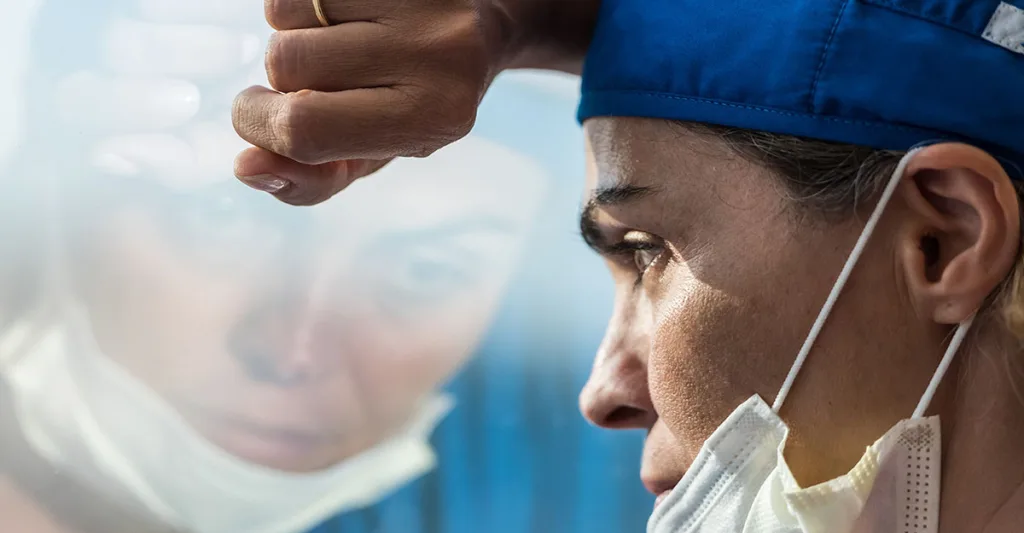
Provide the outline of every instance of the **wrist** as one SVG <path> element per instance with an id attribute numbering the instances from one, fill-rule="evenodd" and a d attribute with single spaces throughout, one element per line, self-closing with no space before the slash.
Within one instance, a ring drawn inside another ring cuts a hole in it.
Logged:
<path id="1" fill-rule="evenodd" d="M 497 71 L 525 68 L 553 70 L 579 74 L 596 22 L 600 0 L 489 0 L 489 32 L 493 35 Z"/>

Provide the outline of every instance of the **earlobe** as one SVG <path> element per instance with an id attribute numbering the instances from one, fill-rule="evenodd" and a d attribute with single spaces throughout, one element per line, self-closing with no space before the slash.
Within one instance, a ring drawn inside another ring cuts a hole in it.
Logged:
<path id="1" fill-rule="evenodd" d="M 985 300 L 1010 272 L 1018 257 L 1020 245 L 1020 209 L 1016 190 L 1008 175 L 996 159 L 978 148 L 958 143 L 943 143 L 920 149 L 908 162 L 900 192 L 909 210 L 909 217 L 901 237 L 901 252 L 908 289 L 918 310 L 938 323 L 953 324 L 966 320 L 982 306 Z"/>

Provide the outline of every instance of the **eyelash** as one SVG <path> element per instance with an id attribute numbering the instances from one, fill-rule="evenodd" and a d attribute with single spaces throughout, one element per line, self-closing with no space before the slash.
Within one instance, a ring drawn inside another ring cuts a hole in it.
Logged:
<path id="1" fill-rule="evenodd" d="M 637 277 L 634 284 L 638 286 L 642 283 L 644 275 L 660 257 L 662 252 L 662 247 L 656 244 L 648 242 L 628 241 L 624 241 L 613 245 L 611 252 L 625 261 L 629 261 L 632 266 L 637 270 Z M 655 251 L 659 253 L 643 268 L 639 268 L 637 261 L 637 254 L 644 251 Z"/>

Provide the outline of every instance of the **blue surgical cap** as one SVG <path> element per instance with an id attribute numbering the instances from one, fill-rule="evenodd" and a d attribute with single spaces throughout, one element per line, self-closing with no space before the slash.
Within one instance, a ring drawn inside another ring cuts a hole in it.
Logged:
<path id="1" fill-rule="evenodd" d="M 1024 155 L 1024 0 L 1009 3 L 987 0 L 604 0 L 592 45 L 584 67 L 580 120 L 598 116 L 626 116 L 682 120 L 779 133 L 901 151 L 925 142 L 954 139 L 982 147 L 1002 159 L 1008 171 L 1020 179 Z"/>

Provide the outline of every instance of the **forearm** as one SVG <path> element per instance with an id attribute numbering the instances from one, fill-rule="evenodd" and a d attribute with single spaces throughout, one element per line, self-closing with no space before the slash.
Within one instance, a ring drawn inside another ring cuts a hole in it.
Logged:
<path id="1" fill-rule="evenodd" d="M 497 0 L 510 20 L 511 26 L 505 68 L 511 69 L 530 68 L 561 71 L 576 74 L 581 73 L 583 60 L 591 40 L 601 0 Z"/>

